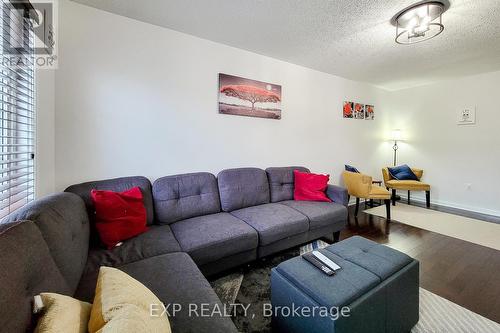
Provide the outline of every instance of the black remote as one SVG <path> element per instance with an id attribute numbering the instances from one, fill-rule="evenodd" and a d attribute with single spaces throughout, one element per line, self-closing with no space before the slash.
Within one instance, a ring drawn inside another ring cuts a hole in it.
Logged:
<path id="1" fill-rule="evenodd" d="M 331 276 L 335 274 L 335 272 L 327 266 L 322 263 L 311 253 L 307 253 L 301 256 L 310 263 L 319 269 L 324 273 L 330 276 Z"/>

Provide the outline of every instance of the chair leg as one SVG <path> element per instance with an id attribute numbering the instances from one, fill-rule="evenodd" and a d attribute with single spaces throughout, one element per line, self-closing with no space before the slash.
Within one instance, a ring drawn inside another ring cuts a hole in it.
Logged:
<path id="1" fill-rule="evenodd" d="M 384 200 L 386 208 L 386 212 L 387 220 L 391 220 L 391 201 L 390 199 L 386 199 Z"/>
<path id="2" fill-rule="evenodd" d="M 426 207 L 429 208 L 430 208 L 430 191 L 426 191 Z"/>
<path id="3" fill-rule="evenodd" d="M 395 206 L 396 204 L 396 189 L 392 189 L 392 205 Z"/>
<path id="4" fill-rule="evenodd" d="M 358 198 L 356 198 L 355 214 L 356 217 L 358 214 L 360 199 Z"/>
<path id="5" fill-rule="evenodd" d="M 409 206 L 410 204 L 410 190 L 408 190 L 407 203 Z"/>
<path id="6" fill-rule="evenodd" d="M 337 243 L 339 241 L 340 237 L 340 235 L 341 231 L 338 231 L 333 233 L 333 237 L 334 243 Z"/>

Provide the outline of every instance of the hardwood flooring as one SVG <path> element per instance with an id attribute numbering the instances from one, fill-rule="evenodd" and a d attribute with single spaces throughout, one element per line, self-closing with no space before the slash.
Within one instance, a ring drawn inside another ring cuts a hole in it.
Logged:
<path id="1" fill-rule="evenodd" d="M 354 206 L 349 206 L 349 227 L 341 233 L 341 240 L 354 235 L 359 235 L 401 251 L 420 261 L 420 286 L 434 293 L 496 322 L 500 322 L 500 251 L 439 234 L 400 223 L 394 220 L 388 223 L 385 218 L 374 216 L 360 211 L 357 218 L 354 217 Z"/>

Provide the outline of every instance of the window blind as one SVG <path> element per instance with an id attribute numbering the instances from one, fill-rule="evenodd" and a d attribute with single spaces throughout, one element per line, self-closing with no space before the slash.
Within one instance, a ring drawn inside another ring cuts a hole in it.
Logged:
<path id="1" fill-rule="evenodd" d="M 2 43 L 2 61 L 0 68 L 0 218 L 4 217 L 13 211 L 21 207 L 34 199 L 34 167 L 35 118 L 34 105 L 35 101 L 34 80 L 34 36 L 32 22 L 24 10 L 18 6 L 14 6 L 9 0 L 2 0 L 0 39 Z"/>

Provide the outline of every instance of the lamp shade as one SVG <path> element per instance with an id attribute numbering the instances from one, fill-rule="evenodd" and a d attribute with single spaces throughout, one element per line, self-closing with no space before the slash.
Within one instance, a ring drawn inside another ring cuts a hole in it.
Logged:
<path id="1" fill-rule="evenodd" d="M 396 129 L 391 132 L 391 138 L 389 138 L 393 141 L 402 141 L 403 139 L 402 131 L 400 129 Z"/>

